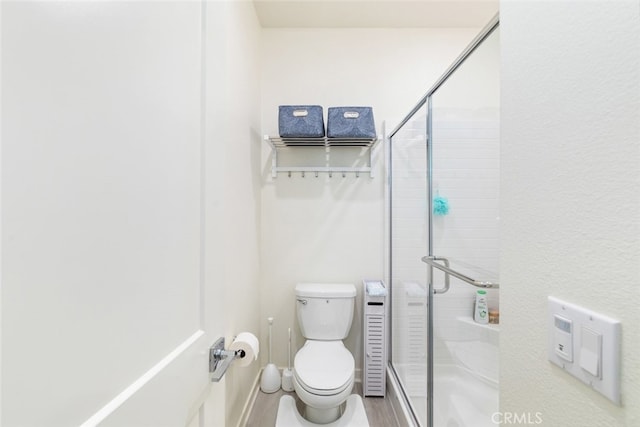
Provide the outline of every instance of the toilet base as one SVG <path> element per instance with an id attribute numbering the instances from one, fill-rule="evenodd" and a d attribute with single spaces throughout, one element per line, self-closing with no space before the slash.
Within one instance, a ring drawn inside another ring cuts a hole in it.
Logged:
<path id="1" fill-rule="evenodd" d="M 307 405 L 305 408 L 304 418 L 313 423 L 321 425 L 325 425 L 335 421 L 339 419 L 341 415 L 340 406 L 326 409 L 320 409 L 312 407 Z"/>
<path id="2" fill-rule="evenodd" d="M 352 394 L 347 398 L 345 411 L 341 417 L 335 421 L 328 424 L 316 424 L 304 419 L 297 410 L 295 400 L 292 396 L 286 395 L 281 397 L 278 409 L 275 427 L 315 427 L 321 425 L 325 427 L 369 427 L 369 425 L 362 399 L 359 395 Z"/>

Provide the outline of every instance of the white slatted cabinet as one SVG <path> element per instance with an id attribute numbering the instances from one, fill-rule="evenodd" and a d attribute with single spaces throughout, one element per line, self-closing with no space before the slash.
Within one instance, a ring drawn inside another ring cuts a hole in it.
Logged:
<path id="1" fill-rule="evenodd" d="M 370 296 L 367 292 L 366 282 L 365 280 L 363 292 L 364 310 L 364 352 L 363 375 L 363 392 L 364 396 L 379 396 L 384 397 L 386 390 L 386 372 L 387 346 L 386 344 L 387 326 L 386 316 L 387 310 L 386 296 Z"/>

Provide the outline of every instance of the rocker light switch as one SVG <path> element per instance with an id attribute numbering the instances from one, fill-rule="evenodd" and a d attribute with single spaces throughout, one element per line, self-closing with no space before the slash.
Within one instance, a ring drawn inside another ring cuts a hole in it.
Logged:
<path id="1" fill-rule="evenodd" d="M 582 337 L 581 341 L 580 358 L 579 363 L 581 368 L 597 378 L 601 378 L 600 362 L 601 358 L 602 335 L 588 328 L 583 326 L 581 331 Z"/>

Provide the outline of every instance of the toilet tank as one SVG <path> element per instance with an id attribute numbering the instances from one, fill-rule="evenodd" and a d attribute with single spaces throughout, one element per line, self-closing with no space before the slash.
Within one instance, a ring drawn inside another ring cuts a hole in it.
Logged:
<path id="1" fill-rule="evenodd" d="M 332 284 L 302 283 L 295 286 L 297 319 L 303 336 L 308 339 L 315 340 L 341 340 L 347 337 L 352 323 L 356 292 L 354 284 Z"/>

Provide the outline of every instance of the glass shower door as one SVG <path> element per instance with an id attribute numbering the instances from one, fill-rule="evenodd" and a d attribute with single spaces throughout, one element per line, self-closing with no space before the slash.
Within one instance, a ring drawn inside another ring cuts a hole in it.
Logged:
<path id="1" fill-rule="evenodd" d="M 388 148 L 389 164 L 389 282 L 391 290 L 391 373 L 400 386 L 400 396 L 412 415 L 414 423 L 422 427 L 494 427 L 498 408 L 498 353 L 499 325 L 495 323 L 479 323 L 474 318 L 474 303 L 478 290 L 486 292 L 490 312 L 485 315 L 496 321 L 499 308 L 498 288 L 499 256 L 499 178 L 500 172 L 499 31 L 497 15 L 390 135 Z"/>
<path id="2" fill-rule="evenodd" d="M 390 183 L 390 278 L 392 297 L 392 364 L 407 400 L 414 414 L 422 426 L 427 426 L 427 325 L 428 275 L 420 259 L 427 252 L 429 236 L 427 193 L 428 189 L 427 172 L 427 146 L 426 142 L 427 108 L 425 103 L 405 124 L 393 137 L 389 152 Z"/>
<path id="3" fill-rule="evenodd" d="M 492 319 L 499 308 L 498 289 L 484 288 L 489 283 L 498 283 L 499 259 L 499 182 L 500 155 L 499 29 L 495 29 L 431 95 L 429 117 L 432 211 L 432 255 L 463 277 L 448 275 L 433 267 L 433 286 L 435 291 L 432 302 L 433 384 L 433 427 L 494 427 L 493 416 L 498 410 L 498 350 L 499 328 L 498 324 L 482 324 L 475 321 L 473 315 L 477 290 L 486 291 Z M 444 291 L 446 277 L 449 281 L 449 289 Z"/>

